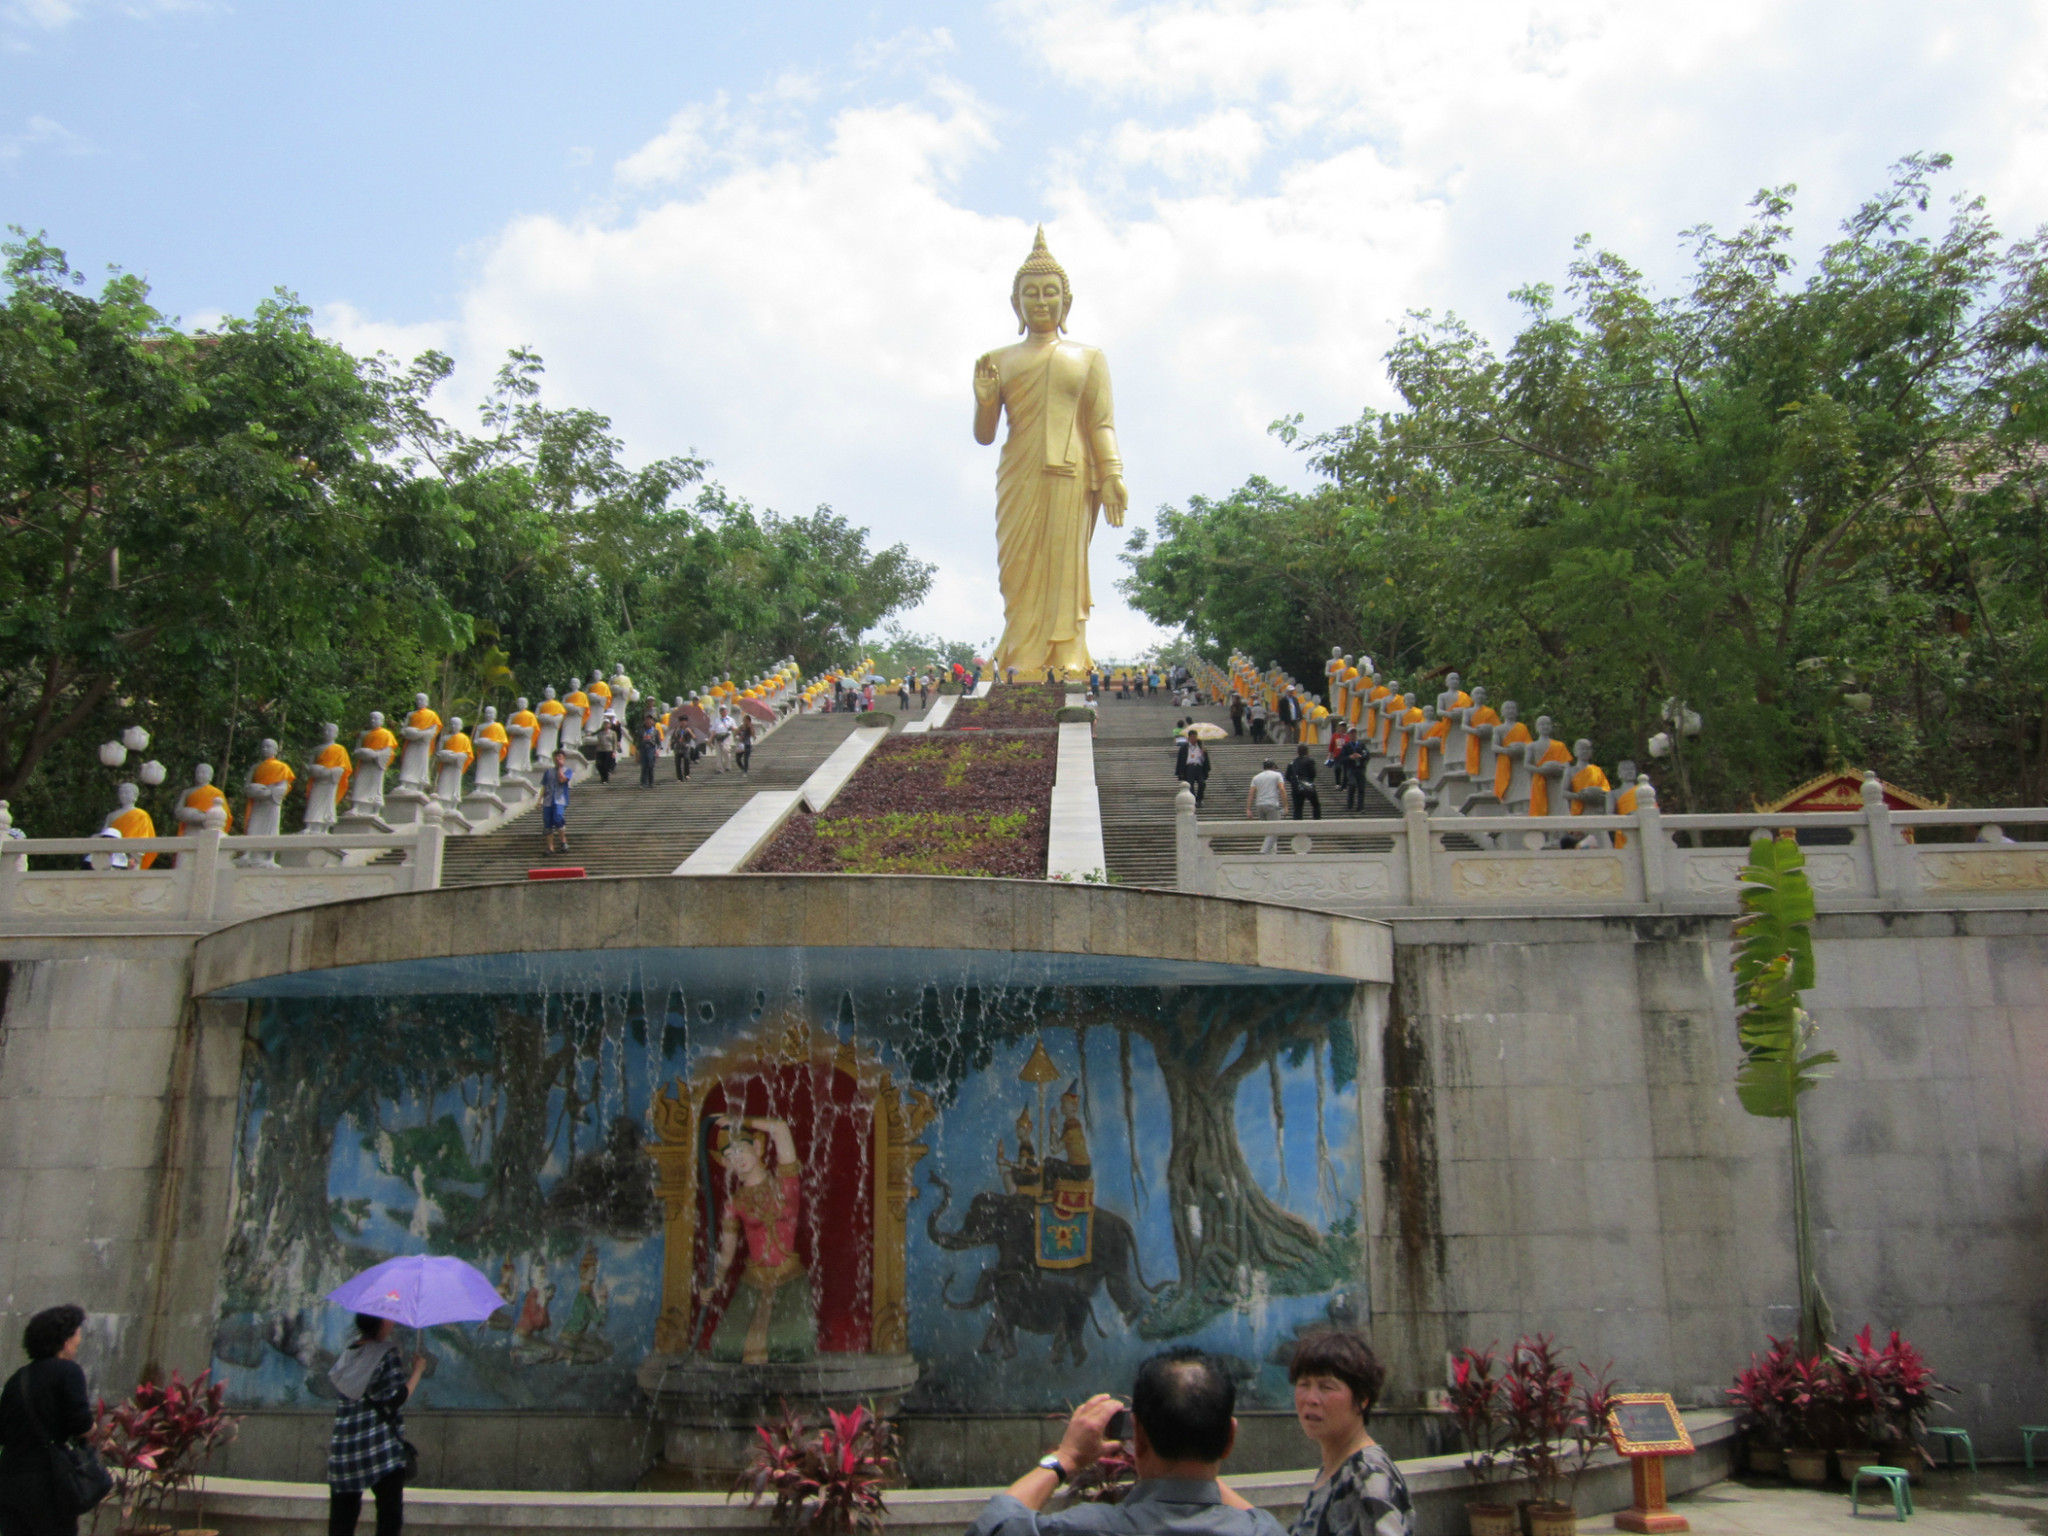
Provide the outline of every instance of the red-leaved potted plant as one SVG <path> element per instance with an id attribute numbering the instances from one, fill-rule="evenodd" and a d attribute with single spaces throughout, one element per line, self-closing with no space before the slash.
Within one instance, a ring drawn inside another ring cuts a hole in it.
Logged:
<path id="1" fill-rule="evenodd" d="M 894 1427 L 870 1408 L 858 1406 L 848 1413 L 827 1409 L 828 1424 L 813 1433 L 785 1401 L 777 1421 L 755 1427 L 758 1440 L 752 1465 L 735 1482 L 732 1492 L 751 1490 L 750 1505 L 757 1505 L 773 1490 L 772 1519 L 779 1530 L 839 1534 L 881 1531 L 885 1510 L 884 1487 L 897 1476 Z"/>
<path id="2" fill-rule="evenodd" d="M 1790 1407 L 1796 1385 L 1794 1365 L 1798 1358 L 1796 1342 L 1770 1337 L 1770 1350 L 1763 1356 L 1752 1355 L 1750 1367 L 1738 1373 L 1728 1395 L 1729 1402 L 1743 1411 L 1749 1471 L 1758 1474 L 1783 1473 Z"/>
<path id="3" fill-rule="evenodd" d="M 1566 1537 L 1577 1532 L 1576 1487 L 1606 1438 L 1606 1420 L 1614 1390 L 1608 1372 L 1579 1364 L 1576 1373 L 1564 1366 L 1549 1335 L 1533 1335 L 1518 1340 L 1508 1360 L 1503 1392 L 1516 1471 L 1530 1480 L 1535 1497 L 1527 1510 L 1531 1537 Z"/>
<path id="4" fill-rule="evenodd" d="M 1954 1391 L 1939 1382 L 1922 1354 L 1895 1329 L 1882 1347 L 1874 1343 L 1872 1326 L 1866 1324 L 1846 1350 L 1830 1345 L 1830 1357 L 1850 1390 L 1848 1397 L 1868 1435 L 1875 1457 L 1887 1464 L 1905 1468 L 1916 1481 L 1925 1473 L 1926 1459 L 1918 1441 L 1930 1412 L 1941 1405 L 1935 1394 Z"/>
<path id="5" fill-rule="evenodd" d="M 1499 1363 L 1494 1347 L 1481 1351 L 1461 1347 L 1452 1357 L 1448 1405 L 1465 1447 L 1465 1465 L 1479 1498 L 1467 1504 L 1469 1529 L 1477 1537 L 1507 1537 L 1518 1530 L 1515 1507 L 1491 1498 L 1492 1486 L 1509 1449 L 1508 1423 L 1503 1410 Z"/>
<path id="6" fill-rule="evenodd" d="M 183 1491 L 195 1490 L 194 1528 L 203 1529 L 204 1473 L 215 1450 L 235 1439 L 240 1419 L 224 1412 L 226 1381 L 210 1382 L 210 1368 L 187 1383 L 174 1370 L 168 1383 L 148 1381 L 138 1384 L 127 1403 L 111 1407 L 101 1399 L 92 1439 L 115 1482 L 114 1502 L 118 1511 L 118 1532 L 168 1531 L 164 1520 Z"/>
<path id="7" fill-rule="evenodd" d="M 1783 1408 L 1786 1441 L 1785 1468 L 1793 1483 L 1823 1484 L 1827 1481 L 1828 1444 L 1842 1420 L 1842 1388 L 1839 1369 L 1826 1356 L 1800 1357 L 1795 1351 L 1787 1364 Z"/>

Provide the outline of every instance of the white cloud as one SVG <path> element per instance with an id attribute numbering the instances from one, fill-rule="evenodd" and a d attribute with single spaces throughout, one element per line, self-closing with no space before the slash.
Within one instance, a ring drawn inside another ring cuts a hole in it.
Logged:
<path id="1" fill-rule="evenodd" d="M 0 136 L 0 164 L 18 161 L 35 152 L 45 150 L 74 155 L 91 153 L 91 147 L 85 139 L 51 118 L 39 114 L 30 116 L 20 133 Z"/>
<path id="2" fill-rule="evenodd" d="M 1411 6 L 1180 0 L 1129 8 L 1078 0 L 1015 0 L 1002 14 L 1051 80 L 1037 117 L 956 77 L 974 72 L 948 34 L 912 32 L 859 49 L 842 76 L 782 73 L 755 94 L 691 102 L 615 169 L 617 202 L 576 217 L 516 218 L 483 249 L 457 315 L 428 327 L 383 327 L 342 305 L 326 312 L 337 337 L 404 353 L 429 340 L 458 356 L 460 388 L 478 389 L 508 345 L 533 344 L 548 358 L 553 396 L 609 411 L 636 455 L 700 449 L 734 490 L 788 511 L 824 502 L 941 565 L 937 587 L 913 625 L 977 639 L 998 627 L 991 519 L 995 453 L 971 443 L 969 371 L 975 355 L 1014 336 L 1006 293 L 1039 212 L 1077 290 L 1074 333 L 1109 353 L 1136 514 L 1261 473 L 1301 482 L 1300 461 L 1264 434 L 1270 420 L 1298 410 L 1322 428 L 1389 401 L 1381 359 L 1405 310 L 1453 307 L 1500 325 L 1509 286 L 1561 276 L 1573 234 L 1588 229 L 1656 274 L 1680 270 L 1675 230 L 1703 220 L 1732 223 L 1756 185 L 1798 179 L 1817 236 L 1908 150 L 1949 147 L 2010 226 L 2041 217 L 2048 158 L 2048 74 L 2031 10 L 1949 16 L 1903 4 L 1787 8 L 1746 0 L 1702 11 L 1658 4 Z M 1128 654 L 1153 633 L 1113 595 L 1121 537 L 1103 530 L 1095 542 L 1096 649 Z M 990 212 L 987 189 L 1011 163 L 1036 173 Z M 1031 139 L 1024 122 L 1053 120 L 1076 98 L 1096 114 Z M 987 72 L 1011 90 L 1008 55 Z"/>

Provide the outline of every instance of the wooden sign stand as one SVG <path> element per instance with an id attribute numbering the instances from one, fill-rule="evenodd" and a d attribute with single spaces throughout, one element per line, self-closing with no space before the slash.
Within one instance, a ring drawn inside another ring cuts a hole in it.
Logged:
<path id="1" fill-rule="evenodd" d="M 1616 1451 L 1631 1461 L 1634 1504 L 1614 1516 L 1616 1530 L 1641 1534 L 1690 1533 L 1689 1521 L 1668 1508 L 1664 1459 L 1674 1455 L 1691 1455 L 1695 1446 L 1670 1394 L 1626 1393 L 1616 1395 L 1608 1415 L 1608 1429 Z"/>

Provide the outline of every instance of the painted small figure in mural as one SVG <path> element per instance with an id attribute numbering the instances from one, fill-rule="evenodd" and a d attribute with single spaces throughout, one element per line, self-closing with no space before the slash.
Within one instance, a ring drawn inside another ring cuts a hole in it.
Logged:
<path id="1" fill-rule="evenodd" d="M 555 1294 L 555 1285 L 548 1279 L 544 1260 L 530 1261 L 527 1285 L 513 1326 L 514 1342 L 513 1347 L 514 1359 L 524 1362 L 550 1359 L 554 1350 L 546 1336 L 551 1324 L 550 1304 Z"/>
<path id="2" fill-rule="evenodd" d="M 594 1244 L 586 1247 L 579 1264 L 579 1288 L 559 1336 L 560 1357 L 576 1364 L 589 1365 L 604 1361 L 612 1355 L 613 1346 L 601 1333 L 609 1313 L 609 1286 L 598 1279 L 600 1258 Z"/>
<path id="3" fill-rule="evenodd" d="M 1028 1102 L 1015 1121 L 1018 1149 L 1017 1158 L 1013 1161 L 1007 1157 L 1002 1139 L 998 1139 L 996 1155 L 998 1167 L 1005 1191 L 1010 1194 L 1027 1193 L 1035 1194 L 1040 1185 L 1042 1171 L 1034 1141 L 1034 1125 Z"/>
<path id="4" fill-rule="evenodd" d="M 710 1340 L 709 1355 L 715 1361 L 752 1363 L 806 1361 L 817 1355 L 817 1333 L 808 1276 L 795 1248 L 800 1215 L 799 1163 L 790 1126 L 782 1118 L 720 1116 L 711 1156 L 726 1172 L 729 1180 L 711 1289 L 714 1294 L 722 1288 L 745 1242 L 745 1262 L 738 1291 L 721 1318 Z"/>

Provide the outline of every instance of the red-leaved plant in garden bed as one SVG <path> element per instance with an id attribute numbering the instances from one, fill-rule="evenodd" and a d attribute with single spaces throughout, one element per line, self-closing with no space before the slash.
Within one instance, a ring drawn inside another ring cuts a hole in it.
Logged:
<path id="1" fill-rule="evenodd" d="M 1482 1352 L 1463 1346 L 1452 1357 L 1452 1384 L 1448 1395 L 1450 1411 L 1465 1446 L 1465 1465 L 1478 1487 L 1492 1484 L 1510 1447 L 1509 1425 L 1503 1411 L 1498 1356 L 1492 1346 Z"/>
<path id="2" fill-rule="evenodd" d="M 215 1450 L 234 1440 L 241 1420 L 224 1412 L 226 1382 L 209 1382 L 210 1368 L 188 1383 L 174 1370 L 169 1382 L 142 1382 L 127 1402 L 113 1407 L 101 1399 L 91 1441 L 116 1484 L 109 1503 L 116 1509 L 119 1532 L 164 1530 L 163 1521 L 181 1491 L 196 1488 L 200 1500 L 194 1521 L 203 1526 L 203 1474 Z"/>
<path id="3" fill-rule="evenodd" d="M 1577 1374 L 1563 1365 L 1550 1335 L 1526 1335 L 1517 1341 L 1507 1361 L 1501 1389 L 1516 1472 L 1530 1479 L 1538 1503 L 1556 1509 L 1572 1507 L 1580 1478 L 1607 1437 L 1606 1419 L 1615 1389 L 1607 1370 L 1596 1371 L 1579 1362 Z"/>
<path id="4" fill-rule="evenodd" d="M 884 1486 L 897 1477 L 894 1428 L 869 1408 L 858 1406 L 848 1413 L 827 1409 L 828 1424 L 814 1432 L 784 1401 L 779 1419 L 757 1427 L 753 1465 L 734 1482 L 732 1493 L 750 1490 L 750 1506 L 757 1506 L 773 1491 L 772 1519 L 778 1530 L 809 1533 L 880 1532 L 885 1510 Z"/>
<path id="5" fill-rule="evenodd" d="M 1057 763 L 1057 740 L 1053 734 L 996 736 L 979 734 L 895 736 L 874 750 L 823 815 L 796 814 L 750 867 L 755 872 L 921 874 L 1043 878 L 1047 852 L 1050 794 Z"/>
<path id="6" fill-rule="evenodd" d="M 1040 684 L 997 685 L 987 697 L 962 699 L 940 731 L 950 731 L 968 727 L 995 730 L 1054 726 L 1065 703 L 1066 690 L 1063 686 Z"/>

